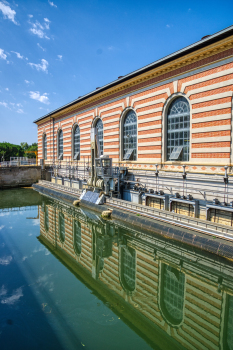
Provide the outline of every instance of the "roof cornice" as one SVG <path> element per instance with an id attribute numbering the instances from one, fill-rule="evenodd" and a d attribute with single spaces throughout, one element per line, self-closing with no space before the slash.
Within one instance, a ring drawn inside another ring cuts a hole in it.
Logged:
<path id="1" fill-rule="evenodd" d="M 110 83 L 79 98 L 57 109 L 34 121 L 38 125 L 51 118 L 58 118 L 64 113 L 72 113 L 77 109 L 84 108 L 89 104 L 107 97 L 122 91 L 122 95 L 124 90 L 135 85 L 135 91 L 137 85 L 142 82 L 149 80 L 154 77 L 158 77 L 163 74 L 174 71 L 182 67 L 187 66 L 191 63 L 199 61 L 233 47 L 233 25 L 221 31 L 185 48 L 165 57 L 131 73 Z"/>

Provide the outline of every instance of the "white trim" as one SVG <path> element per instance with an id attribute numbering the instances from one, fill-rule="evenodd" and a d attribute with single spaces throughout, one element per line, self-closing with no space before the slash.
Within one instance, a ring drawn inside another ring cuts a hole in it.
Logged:
<path id="1" fill-rule="evenodd" d="M 215 115 L 206 117 L 194 118 L 192 120 L 192 124 L 201 123 L 211 121 L 220 120 L 224 120 L 231 119 L 231 114 L 223 114 L 219 115 Z"/>
<path id="2" fill-rule="evenodd" d="M 118 137 L 114 138 L 105 140 L 105 143 L 112 142 L 119 142 L 120 140 L 120 138 Z"/>
<path id="3" fill-rule="evenodd" d="M 148 116 L 148 118 L 139 119 L 138 122 L 138 124 L 141 124 L 153 121 L 161 120 L 162 119 L 162 115 L 157 116 L 153 117 Z M 139 131 L 141 131 L 141 126 L 140 129 Z M 153 129 L 153 126 L 152 127 Z"/>
<path id="4" fill-rule="evenodd" d="M 174 93 L 177 93 L 178 87 L 178 80 L 174 80 L 176 81 L 173 81 L 173 85 Z"/>
<path id="5" fill-rule="evenodd" d="M 192 98 L 190 101 L 192 105 L 204 102 L 209 101 L 215 100 L 227 97 L 231 97 L 233 93 L 232 91 L 229 91 L 225 92 L 212 95 L 202 97 L 195 99 L 192 100 Z M 194 106 L 193 107 L 194 109 Z"/>
<path id="6" fill-rule="evenodd" d="M 113 118 L 107 121 L 103 122 L 103 125 L 106 125 L 113 122 L 119 122 L 119 119 L 121 118 Z"/>
<path id="7" fill-rule="evenodd" d="M 201 133 L 217 131 L 224 131 L 231 130 L 231 125 L 220 125 L 216 126 L 211 126 L 196 128 L 192 128 L 192 133 Z"/>
<path id="8" fill-rule="evenodd" d="M 197 148 L 193 148 L 193 146 L 191 152 L 192 154 L 195 153 L 229 153 L 230 151 L 230 146 L 228 147 L 216 147 L 218 148 L 213 147 Z"/>
<path id="9" fill-rule="evenodd" d="M 125 105 L 124 102 L 119 102 L 121 103 L 116 103 L 115 105 L 106 107 L 101 109 L 99 106 L 99 116 L 101 116 L 101 112 L 102 113 L 109 110 L 114 109 L 118 107 L 122 107 L 122 109 L 125 109 Z M 102 116 L 103 119 L 106 115 L 103 115 L 105 116 Z M 108 102 L 109 105 L 111 102 Z"/>
<path id="10" fill-rule="evenodd" d="M 138 117 L 142 115 L 150 114 L 158 112 L 162 112 L 163 108 L 164 107 L 159 107 L 157 108 L 151 109 L 146 111 L 140 112 L 137 113 L 137 115 Z"/>
<path id="11" fill-rule="evenodd" d="M 135 109 L 135 110 L 139 110 L 138 109 L 153 105 L 155 105 L 161 103 L 165 103 L 166 99 L 165 98 L 161 98 L 161 99 L 150 101 L 136 106 Z"/>
<path id="12" fill-rule="evenodd" d="M 140 101 L 144 99 L 145 99 L 166 93 L 168 94 L 168 97 L 171 95 L 170 88 L 163 88 L 163 89 L 153 92 L 149 93 L 146 95 L 141 96 L 133 98 L 131 102 L 131 106 L 133 107 L 135 102 Z"/>
<path id="13" fill-rule="evenodd" d="M 150 146 L 151 144 L 151 142 L 139 142 L 138 145 L 139 147 L 144 146 Z M 153 146 L 162 145 L 162 141 L 153 141 Z M 148 139 L 148 136 L 147 137 Z"/>
<path id="14" fill-rule="evenodd" d="M 161 149 L 155 150 L 147 149 L 149 150 L 140 150 L 139 149 L 138 154 L 161 154 L 162 150 Z"/>
<path id="15" fill-rule="evenodd" d="M 192 144 L 199 143 L 206 143 L 211 142 L 211 143 L 215 142 L 213 143 L 220 142 L 230 142 L 231 138 L 230 134 L 229 136 L 212 137 L 208 137 L 202 136 L 203 137 L 193 138 L 192 140 Z"/>
<path id="16" fill-rule="evenodd" d="M 162 128 L 162 124 L 156 124 L 158 125 L 148 126 L 140 127 L 140 130 L 138 131 L 152 130 L 157 129 L 161 129 Z"/>
<path id="17" fill-rule="evenodd" d="M 189 97 L 192 95 L 208 91 L 214 90 L 219 88 L 224 87 L 231 85 L 233 85 L 233 79 L 230 79 L 225 81 L 213 84 L 210 84 L 206 86 L 200 88 L 192 89 L 194 90 L 189 90 L 186 95 Z"/>
<path id="18" fill-rule="evenodd" d="M 150 133 L 148 134 L 138 135 L 138 139 L 152 138 L 156 137 L 157 138 L 162 136 L 160 134 L 158 137 L 158 133 Z"/>
<path id="19" fill-rule="evenodd" d="M 229 108 L 231 108 L 231 102 L 227 102 L 227 103 L 218 104 L 216 105 L 212 105 L 204 107 L 197 108 L 193 108 L 193 114 L 201 113 L 203 112 L 222 109 Z"/>
<path id="20" fill-rule="evenodd" d="M 186 87 L 210 80 L 227 75 L 233 73 L 233 68 L 230 68 L 230 69 L 219 71 L 221 72 L 214 73 L 206 76 L 191 80 L 187 82 L 182 83 L 180 92 L 184 92 Z"/>

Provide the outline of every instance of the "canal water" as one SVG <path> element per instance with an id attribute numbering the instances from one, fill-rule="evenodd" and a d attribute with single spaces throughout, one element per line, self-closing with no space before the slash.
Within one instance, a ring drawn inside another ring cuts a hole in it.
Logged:
<path id="1" fill-rule="evenodd" d="M 103 220 L 96 213 L 45 197 L 30 189 L 0 191 L 0 350 L 29 349 L 135 349 L 233 349 L 233 263 L 229 260 L 159 236 L 126 227 L 123 222 L 111 220 Z"/>

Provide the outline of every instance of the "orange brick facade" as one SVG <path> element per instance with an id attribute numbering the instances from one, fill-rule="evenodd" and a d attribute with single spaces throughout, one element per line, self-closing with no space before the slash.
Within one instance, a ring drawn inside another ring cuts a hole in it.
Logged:
<path id="1" fill-rule="evenodd" d="M 71 107 L 64 108 L 60 111 L 55 111 L 36 122 L 38 126 L 38 158 L 43 159 L 43 135 L 47 135 L 47 158 L 46 163 L 50 164 L 57 161 L 57 136 L 60 128 L 63 132 L 63 162 L 72 161 L 72 129 L 75 124 L 79 125 L 80 131 L 80 162 L 91 158 L 91 129 L 98 118 L 102 118 L 103 126 L 103 153 L 113 158 L 113 165 L 125 165 L 130 168 L 151 169 L 157 162 L 163 169 L 172 171 L 177 170 L 180 162 L 169 161 L 166 157 L 166 136 L 167 113 L 169 105 L 175 98 L 182 96 L 186 98 L 190 107 L 190 148 L 189 161 L 185 163 L 188 171 L 203 171 L 203 167 L 210 172 L 220 171 L 224 165 L 232 166 L 233 160 L 232 137 L 232 110 L 233 76 L 233 36 L 226 39 L 218 41 L 194 52 L 191 57 L 189 53 L 180 59 L 176 59 L 169 64 L 162 65 L 157 73 L 155 69 L 143 74 L 138 74 L 137 78 L 131 78 L 111 89 L 106 88 L 104 92 L 96 92 L 94 98 L 88 97 L 82 104 L 78 101 Z M 135 111 L 137 118 L 137 159 L 133 161 L 124 161 L 122 154 L 122 125 L 126 111 L 131 109 Z"/>

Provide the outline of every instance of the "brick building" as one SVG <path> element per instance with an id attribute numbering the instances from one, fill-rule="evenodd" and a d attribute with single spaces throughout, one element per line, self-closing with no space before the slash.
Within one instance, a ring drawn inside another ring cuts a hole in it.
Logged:
<path id="1" fill-rule="evenodd" d="M 95 156 L 95 146 L 91 141 L 91 128 L 95 128 L 97 133 L 101 152 L 113 158 L 113 165 L 123 165 L 131 169 L 154 169 L 154 163 L 159 164 L 160 168 L 170 172 L 182 170 L 181 164 L 186 164 L 186 170 L 190 172 L 216 174 L 224 171 L 223 166 L 228 165 L 230 172 L 233 161 L 232 136 L 232 104 L 233 82 L 233 26 L 214 34 L 203 38 L 198 42 L 118 79 L 51 112 L 35 121 L 38 126 L 39 159 L 45 158 L 46 163 L 50 164 L 58 160 L 82 161 Z"/>
<path id="2" fill-rule="evenodd" d="M 90 214 L 82 212 L 59 202 L 43 204 L 40 214 L 40 233 L 39 240 L 73 273 L 103 298 L 107 298 L 111 306 L 144 337 L 161 348 L 172 349 L 180 349 L 180 345 L 187 349 L 232 349 L 233 301 L 232 264 L 226 259 L 219 259 L 215 256 L 184 246 L 178 245 L 173 241 L 165 242 L 140 231 L 131 231 L 120 225 L 118 226 L 91 219 Z M 159 329 L 167 333 L 162 338 Z"/>

